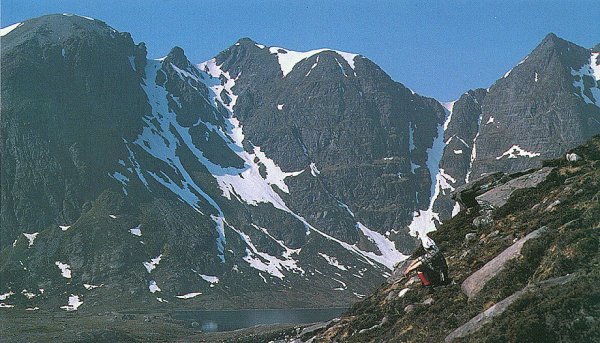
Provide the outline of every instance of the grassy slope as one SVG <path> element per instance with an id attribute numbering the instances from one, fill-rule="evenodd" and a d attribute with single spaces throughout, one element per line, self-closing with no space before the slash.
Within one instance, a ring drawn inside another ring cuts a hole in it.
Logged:
<path id="1" fill-rule="evenodd" d="M 493 213 L 494 221 L 490 226 L 477 229 L 471 223 L 478 215 L 478 208 L 464 211 L 444 224 L 439 230 L 431 235 L 439 244 L 447 257 L 451 275 L 458 283 L 430 293 L 416 284 L 412 284 L 404 297 L 399 298 L 397 293 L 406 286 L 406 280 L 391 285 L 385 284 L 370 297 L 355 305 L 340 322 L 333 324 L 318 337 L 316 341 L 381 342 L 442 342 L 446 335 L 479 313 L 528 284 L 575 272 L 577 276 L 576 282 L 528 294 L 510 306 L 506 312 L 496 319 L 494 325 L 488 325 L 469 337 L 464 338 L 461 342 L 584 342 L 600 338 L 600 140 L 597 136 L 592 142 L 574 150 L 585 159 L 575 163 L 568 163 L 564 160 L 549 161 L 545 164 L 557 167 L 546 180 L 534 189 L 521 190 L 514 193 L 507 204 Z M 517 239 L 545 225 L 550 229 L 546 235 L 525 244 L 521 258 L 509 262 L 506 268 L 488 283 L 478 297 L 469 301 L 459 288 L 464 279 L 509 246 Z M 465 242 L 465 235 L 470 232 L 476 233 L 478 239 L 469 243 Z M 433 304 L 427 306 L 421 303 L 428 298 L 433 298 Z M 404 309 L 411 304 L 416 306 L 408 314 Z M 550 205 L 558 199 L 561 203 L 549 209 Z"/>

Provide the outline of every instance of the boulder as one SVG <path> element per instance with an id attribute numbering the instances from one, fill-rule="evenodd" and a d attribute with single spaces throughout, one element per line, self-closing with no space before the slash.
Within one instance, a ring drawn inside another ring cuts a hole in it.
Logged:
<path id="1" fill-rule="evenodd" d="M 520 256 L 521 249 L 526 242 L 531 239 L 537 238 L 548 229 L 544 226 L 530 233 L 516 242 L 483 266 L 483 267 L 472 274 L 462 283 L 461 288 L 466 295 L 470 298 L 474 297 L 483 289 L 487 282 L 503 270 L 507 262 Z"/>
<path id="2" fill-rule="evenodd" d="M 414 259 L 408 259 L 398 263 L 391 274 L 387 279 L 387 283 L 392 284 L 399 280 L 403 279 L 404 277 L 403 273 L 406 268 L 413 260 Z"/>
<path id="3" fill-rule="evenodd" d="M 525 188 L 531 188 L 536 186 L 546 179 L 546 178 L 553 169 L 552 167 L 545 167 L 531 173 L 517 177 L 503 184 L 493 188 L 475 198 L 478 204 L 483 207 L 499 208 L 506 203 L 514 191 Z"/>
<path id="4" fill-rule="evenodd" d="M 467 336 L 477 331 L 487 324 L 493 321 L 493 318 L 502 314 L 508 307 L 522 296 L 528 292 L 533 292 L 545 288 L 557 285 L 563 285 L 574 279 L 574 274 L 568 274 L 568 275 L 546 280 L 537 284 L 527 286 L 521 290 L 516 292 L 510 296 L 495 304 L 483 312 L 474 317 L 466 323 L 455 330 L 445 338 L 445 343 L 450 342 L 458 338 Z"/>
<path id="5" fill-rule="evenodd" d="M 572 162 L 574 162 L 582 160 L 582 157 L 574 153 L 567 153 L 566 156 L 567 161 Z"/>

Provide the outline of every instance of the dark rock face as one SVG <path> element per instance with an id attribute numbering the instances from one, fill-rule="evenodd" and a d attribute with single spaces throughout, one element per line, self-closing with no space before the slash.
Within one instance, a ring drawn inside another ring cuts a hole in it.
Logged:
<path id="1" fill-rule="evenodd" d="M 451 105 L 451 116 L 446 128 L 444 135 L 444 140 L 445 146 L 440 165 L 440 176 L 444 178 L 449 187 L 440 189 L 441 194 L 434 204 L 434 209 L 439 213 L 441 218 L 449 218 L 458 211 L 455 202 L 450 199 L 450 193 L 467 182 L 475 158 L 472 156 L 474 142 L 479 133 L 480 123 L 482 112 L 481 108 L 487 94 L 487 90 L 483 89 L 476 89 L 467 92 Z"/>
<path id="2" fill-rule="evenodd" d="M 18 305 L 66 306 L 65 294 L 77 295 L 84 304 L 133 304 L 154 306 L 187 294 L 203 293 L 189 303 L 216 307 L 263 306 L 306 306 L 311 298 L 314 305 L 344 305 L 372 289 L 402 256 L 399 250 L 412 248 L 414 241 L 402 230 L 418 200 L 414 193 L 426 194 L 431 176 L 425 167 L 426 153 L 445 113 L 436 100 L 420 97 L 388 77 L 370 61 L 358 57 L 354 67 L 338 52 L 324 51 L 296 65 L 284 79 L 277 57 L 246 39 L 221 54 L 206 72 L 191 64 L 181 48 L 176 47 L 162 60 L 146 60 L 144 44 L 135 45 L 128 34 L 118 33 L 104 23 L 76 16 L 52 15 L 25 22 L 2 39 L 2 253 L 0 260 L 0 292 L 45 289 L 31 299 L 18 295 L 11 300 Z M 266 305 L 262 299 L 285 289 L 288 295 Z M 411 161 L 421 166 L 411 173 Z"/>
<path id="3" fill-rule="evenodd" d="M 421 203 L 426 204 L 429 196 L 429 173 L 425 165 L 427 158 L 426 152 L 437 134 L 437 127 L 444 119 L 443 109 L 435 100 L 418 96 L 402 85 L 392 80 L 377 66 L 362 56 L 353 57 L 352 65 L 339 53 L 329 50 L 306 54 L 284 75 L 277 59 L 297 52 L 276 53 L 284 49 L 263 47 L 248 39 L 243 39 L 214 58 L 216 63 L 235 80 L 235 93 L 239 96 L 234 108 L 236 117 L 240 119 L 248 140 L 274 159 L 284 171 L 308 170 L 311 163 L 320 172 L 315 178 L 301 177 L 290 181 L 290 205 L 336 238 L 355 241 L 359 238 L 352 228 L 356 220 L 381 233 L 393 230 L 400 247 L 406 249 L 413 246 L 413 240 L 407 237 L 404 227 L 408 222 L 412 212 Z M 356 217 L 351 216 L 340 204 L 346 204 Z M 420 167 L 411 173 L 411 161 Z"/>
<path id="4" fill-rule="evenodd" d="M 102 190 L 114 188 L 114 183 L 105 177 L 117 160 L 117 153 L 123 151 L 122 140 L 141 124 L 141 115 L 147 106 L 144 95 L 137 85 L 139 81 L 127 57 L 139 52 L 129 35 L 117 32 L 103 23 L 76 16 L 62 16 L 61 20 L 56 20 L 57 16 L 48 16 L 27 21 L 2 39 L 2 114 L 1 125 L 2 149 L 1 198 L 2 204 L 0 246 L 7 247 L 19 233 L 41 230 L 49 225 L 72 223 L 81 215 L 85 203 L 94 199 Z"/>
<path id="5" fill-rule="evenodd" d="M 476 157 L 471 174 L 476 178 L 483 174 L 496 171 L 513 172 L 539 166 L 543 159 L 554 158 L 562 154 L 567 150 L 584 142 L 600 131 L 600 109 L 597 100 L 590 104 L 587 95 L 590 88 L 597 88 L 596 79 L 588 86 L 589 76 L 582 82 L 587 85 L 582 91 L 573 86 L 579 77 L 572 74 L 591 62 L 592 53 L 586 49 L 550 34 L 518 65 L 506 76 L 500 79 L 491 87 L 482 107 L 481 129 L 476 144 Z"/>
<path id="6" fill-rule="evenodd" d="M 561 39 L 550 33 L 525 59 L 490 87 L 487 91 L 482 89 L 467 92 L 454 103 L 454 110 L 445 135 L 446 145 L 441 165 L 450 192 L 465 183 L 495 172 L 512 173 L 540 166 L 542 160 L 561 156 L 567 150 L 584 142 L 600 131 L 600 97 L 598 53 Z M 449 218 L 452 211 L 458 208 L 448 197 L 448 192 L 442 193 L 433 206 L 440 214 L 440 218 Z"/>

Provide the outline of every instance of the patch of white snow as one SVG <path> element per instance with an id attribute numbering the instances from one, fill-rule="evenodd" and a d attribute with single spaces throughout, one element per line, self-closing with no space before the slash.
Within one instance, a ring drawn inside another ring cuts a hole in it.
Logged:
<path id="1" fill-rule="evenodd" d="M 55 264 L 61 271 L 61 275 L 66 278 L 71 278 L 71 268 L 69 264 L 63 263 L 59 261 L 56 261 Z"/>
<path id="2" fill-rule="evenodd" d="M 514 159 L 520 156 L 523 157 L 533 158 L 534 157 L 540 156 L 540 153 L 530 152 L 523 149 L 518 146 L 520 145 L 514 145 L 506 151 L 501 155 L 497 157 L 496 156 L 496 160 L 499 160 L 505 157 L 509 158 L 510 159 Z"/>
<path id="3" fill-rule="evenodd" d="M 2 37 L 6 35 L 15 29 L 23 24 L 19 22 L 0 29 L 0 37 Z"/>
<path id="4" fill-rule="evenodd" d="M 75 311 L 84 303 L 80 299 L 78 295 L 71 294 L 68 301 L 68 305 L 59 307 L 67 311 Z"/>
<path id="5" fill-rule="evenodd" d="M 143 262 L 143 264 L 147 271 L 150 273 L 158 266 L 161 260 L 162 256 L 162 254 L 160 254 L 160 255 L 150 260 L 152 261 L 148 262 Z"/>
<path id="6" fill-rule="evenodd" d="M 176 298 L 183 299 L 188 299 L 193 298 L 197 296 L 203 294 L 200 292 L 191 292 L 193 293 L 189 293 L 182 295 L 176 295 Z"/>
<path id="7" fill-rule="evenodd" d="M 28 248 L 32 246 L 34 243 L 35 238 L 36 238 L 39 233 L 35 232 L 37 233 L 27 234 L 29 233 L 23 233 L 23 235 L 27 238 L 29 242 L 28 244 Z"/>

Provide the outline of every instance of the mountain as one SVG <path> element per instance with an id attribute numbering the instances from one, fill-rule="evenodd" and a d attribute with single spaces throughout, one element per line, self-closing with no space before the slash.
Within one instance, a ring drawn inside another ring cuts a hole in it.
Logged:
<path id="1" fill-rule="evenodd" d="M 543 160 L 561 156 L 569 149 L 581 144 L 600 132 L 600 64 L 599 53 L 564 40 L 551 33 L 522 61 L 486 90 L 482 89 L 471 90 L 452 103 L 453 109 L 445 134 L 446 145 L 441 165 L 442 189 L 451 190 L 485 175 L 498 171 L 511 173 L 540 166 Z M 456 204 L 447 196 L 441 196 L 432 208 L 443 218 L 450 217 L 453 209 L 457 209 Z"/>
<path id="2" fill-rule="evenodd" d="M 48 15 L 15 25 L 2 31 L 2 250 L 0 268 L 2 294 L 16 293 L 8 304 L 34 308 L 38 304 L 51 308 L 78 309 L 78 303 L 100 306 L 186 306 L 234 307 L 344 305 L 368 293 L 415 244 L 403 229 L 417 200 L 428 201 L 429 179 L 427 151 L 446 112 L 434 99 L 420 97 L 393 80 L 366 58 L 330 50 L 307 53 L 308 60 L 281 57 L 294 52 L 278 48 L 274 54 L 245 38 L 210 61 L 193 65 L 177 46 L 162 60 L 147 59 L 144 43 L 135 44 L 127 33 L 120 33 L 99 20 L 72 15 Z M 264 297 L 273 297 L 276 302 L 265 304 Z M 255 83 L 269 85 L 270 89 L 256 87 Z"/>
<path id="3" fill-rule="evenodd" d="M 494 177 L 458 190 L 454 195 L 466 208 L 431 234 L 447 258 L 454 284 L 431 291 L 426 290 L 415 277 L 401 278 L 403 265 L 396 270 L 393 277 L 370 296 L 354 305 L 345 315 L 327 324 L 306 329 L 302 335 L 287 341 L 387 342 L 591 342 L 600 337 L 600 292 L 599 253 L 600 203 L 598 199 L 600 188 L 600 135 L 572 151 L 579 159 L 570 163 L 565 157 L 543 162 L 542 167 L 515 174 L 499 173 Z M 487 224 L 481 226 L 480 216 L 489 216 Z M 492 210 L 487 207 L 491 201 L 498 206 Z"/>
<path id="4" fill-rule="evenodd" d="M 261 45 L 245 37 L 209 61 L 195 64 L 176 46 L 162 59 L 148 59 L 145 45 L 95 19 L 61 13 L 33 19 L 2 29 L 1 132 L 0 293 L 3 306 L 88 311 L 117 308 L 198 308 L 344 306 L 371 293 L 416 246 L 415 235 L 429 231 L 460 209 L 448 194 L 468 180 L 497 169 L 509 172 L 539 164 L 542 157 L 555 156 L 600 130 L 592 124 L 597 118 L 597 64 L 584 64 L 598 55 L 549 35 L 525 62 L 489 88 L 469 91 L 454 103 L 445 104 L 419 95 L 394 80 L 366 57 L 328 49 L 301 52 Z M 502 102 L 529 108 L 539 93 L 545 102 L 536 106 L 553 115 L 538 114 L 535 124 L 522 113 L 509 121 Z M 516 137 L 506 128 L 496 131 L 486 126 L 492 115 L 497 123 L 520 123 L 540 136 Z M 527 74 L 530 61 L 538 66 L 529 97 L 514 89 Z M 489 137 L 513 143 L 526 150 L 503 154 Z M 587 123 L 576 126 L 555 126 L 567 121 Z M 558 135 L 563 143 L 543 145 Z"/>

